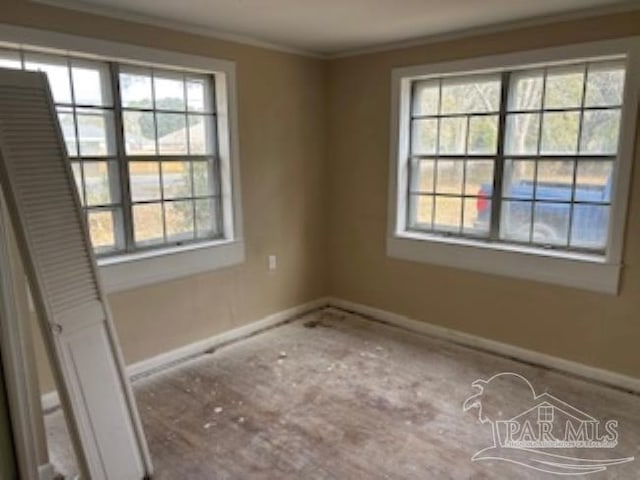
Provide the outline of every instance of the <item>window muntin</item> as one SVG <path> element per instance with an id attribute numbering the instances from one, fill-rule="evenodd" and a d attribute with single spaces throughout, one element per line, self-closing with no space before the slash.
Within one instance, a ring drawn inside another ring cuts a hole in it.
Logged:
<path id="1" fill-rule="evenodd" d="M 85 212 L 94 249 L 98 255 L 109 255 L 222 237 L 222 211 L 218 160 L 214 84 L 212 75 L 137 67 L 110 62 L 89 60 L 25 50 L 0 49 L 0 67 L 45 71 L 48 76 L 61 127 L 82 205 Z"/>
<path id="2" fill-rule="evenodd" d="M 216 120 L 213 85 L 209 76 L 174 72 L 149 68 L 129 67 L 121 66 L 119 74 L 125 153 L 128 170 L 132 209 L 133 243 L 139 247 L 217 237 L 221 232 L 221 197 L 218 185 L 219 172 L 215 154 L 217 149 L 215 128 Z"/>
<path id="3" fill-rule="evenodd" d="M 609 227 L 612 173 L 617 154 L 625 70 L 623 60 L 593 61 L 497 73 L 412 80 L 411 102 L 407 230 L 451 236 L 471 237 L 487 241 L 523 244 L 568 250 L 602 252 L 606 247 Z"/>
<path id="4" fill-rule="evenodd" d="M 490 205 L 490 191 L 482 191 L 482 184 L 491 184 L 496 154 L 501 88 L 501 76 L 497 74 L 416 81 L 413 86 L 411 125 L 411 140 L 408 223 L 410 229 L 453 234 L 487 237 L 489 232 L 487 225 L 477 223 L 475 213 L 477 205 Z"/>
<path id="5" fill-rule="evenodd" d="M 543 405 L 538 407 L 538 422 L 544 422 L 553 423 L 554 419 L 554 407 L 549 405 Z"/>

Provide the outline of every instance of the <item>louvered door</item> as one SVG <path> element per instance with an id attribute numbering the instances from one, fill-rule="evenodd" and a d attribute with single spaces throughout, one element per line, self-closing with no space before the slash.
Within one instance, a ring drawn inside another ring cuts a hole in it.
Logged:
<path id="1" fill-rule="evenodd" d="M 100 286 L 96 264 L 52 100 L 45 74 L 0 69 L 0 184 L 9 209 L 58 386 L 71 434 L 79 447 L 78 458 L 83 477 L 95 480 L 138 480 L 151 474 L 151 465 L 136 406 L 124 371 L 122 359 L 105 295 Z"/>

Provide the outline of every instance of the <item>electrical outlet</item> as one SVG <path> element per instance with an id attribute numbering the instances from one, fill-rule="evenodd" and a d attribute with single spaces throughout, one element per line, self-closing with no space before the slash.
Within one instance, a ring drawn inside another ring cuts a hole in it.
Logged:
<path id="1" fill-rule="evenodd" d="M 268 267 L 269 271 L 275 271 L 277 268 L 277 259 L 276 255 L 269 255 L 268 258 Z"/>

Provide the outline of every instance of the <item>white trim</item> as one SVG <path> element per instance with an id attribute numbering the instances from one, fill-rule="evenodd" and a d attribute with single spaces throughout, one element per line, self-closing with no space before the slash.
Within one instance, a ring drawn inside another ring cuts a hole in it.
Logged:
<path id="1" fill-rule="evenodd" d="M 626 375 L 572 361 L 452 329 L 421 321 L 388 311 L 334 297 L 323 297 L 313 301 L 270 315 L 253 323 L 201 340 L 133 364 L 126 368 L 129 377 L 138 377 L 150 374 L 195 357 L 221 345 L 239 340 L 286 322 L 306 313 L 325 307 L 332 307 L 355 313 L 417 333 L 427 335 L 457 344 L 485 351 L 527 363 L 572 374 L 586 379 L 640 394 L 640 379 Z M 56 390 L 42 395 L 42 405 L 45 412 L 49 411 L 60 406 Z"/>
<path id="2" fill-rule="evenodd" d="M 519 30 L 520 29 L 551 25 L 571 21 L 575 21 L 603 16 L 636 11 L 640 8 L 635 0 L 631 0 L 620 4 L 584 9 L 572 12 L 545 15 L 523 20 L 518 20 L 485 26 L 454 31 L 393 42 L 385 43 L 362 48 L 350 49 L 326 56 L 331 59 L 347 58 L 357 56 L 430 45 L 488 35 Z"/>
<path id="3" fill-rule="evenodd" d="M 233 266 L 244 262 L 245 254 L 244 241 L 234 242 L 215 242 L 204 244 L 195 244 L 187 248 L 182 247 L 145 252 L 144 254 L 109 258 L 99 260 L 99 269 L 103 286 L 108 293 L 113 293 L 184 277 L 217 269 Z"/>
<path id="4" fill-rule="evenodd" d="M 145 65 L 171 69 L 182 68 L 189 71 L 198 71 L 204 73 L 226 72 L 234 66 L 234 61 L 159 49 L 100 39 L 45 30 L 0 23 L 0 42 L 4 42 L 27 48 L 37 48 L 54 53 L 94 59 L 121 62 L 132 62 L 139 65 Z"/>
<path id="5" fill-rule="evenodd" d="M 413 237 L 390 237 L 387 241 L 387 256 L 410 261 L 414 261 L 527 280 L 533 280 L 563 286 L 614 295 L 618 293 L 619 276 L 622 268 L 621 264 L 611 264 L 583 255 L 572 255 L 537 249 L 530 249 L 499 244 L 490 244 L 462 239 L 445 239 L 435 236 L 427 236 L 421 237 L 417 235 Z"/>
<path id="6" fill-rule="evenodd" d="M 618 293 L 631 172 L 634 159 L 636 119 L 640 81 L 640 36 L 621 39 L 572 45 L 426 65 L 397 68 L 392 71 L 389 172 L 388 202 L 387 255 L 391 257 L 544 282 L 611 294 Z M 608 57 L 625 54 L 627 61 L 627 74 L 622 112 L 618 160 L 615 164 L 608 248 L 604 256 L 588 256 L 571 253 L 557 253 L 538 248 L 521 248 L 493 243 L 456 239 L 429 234 L 419 235 L 407 231 L 405 223 L 407 204 L 406 192 L 408 177 L 406 162 L 409 146 L 409 90 L 412 79 L 436 75 L 440 76 L 482 71 L 501 71 L 548 63 L 557 63 L 597 57 Z"/>
<path id="7" fill-rule="evenodd" d="M 235 62 L 84 37 L 22 27 L 0 24 L 0 42 L 20 47 L 40 49 L 58 54 L 78 56 L 103 60 L 134 63 L 166 68 L 190 70 L 213 74 L 215 79 L 216 95 L 217 126 L 221 177 L 222 209 L 225 240 L 193 244 L 180 247 L 171 247 L 140 253 L 99 259 L 100 271 L 107 292 L 120 291 L 239 264 L 245 262 L 245 255 L 239 157 L 239 143 Z"/>
<path id="8" fill-rule="evenodd" d="M 219 31 L 209 28 L 175 20 L 170 20 L 132 12 L 120 9 L 71 0 L 34 0 L 34 2 L 64 9 L 96 15 L 168 29 L 174 31 L 192 34 L 214 39 L 252 46 L 270 50 L 316 58 L 322 57 L 322 55 L 308 50 L 282 45 L 245 35 Z"/>
<path id="9" fill-rule="evenodd" d="M 223 32 L 185 22 L 179 22 L 88 3 L 84 1 L 70 0 L 33 0 L 34 2 L 59 8 L 165 28 L 175 31 L 193 34 L 215 39 L 253 46 L 271 50 L 323 59 L 337 59 L 420 46 L 515 30 L 558 23 L 638 10 L 638 4 L 633 0 L 614 5 L 590 8 L 569 12 L 538 16 L 531 19 L 519 20 L 443 33 L 381 44 L 348 49 L 332 53 L 313 51 L 278 44 L 245 35 Z"/>
<path id="10" fill-rule="evenodd" d="M 535 351 L 440 326 L 423 321 L 416 320 L 396 313 L 333 297 L 329 297 L 329 302 L 331 306 L 382 321 L 386 323 L 418 333 L 427 335 L 472 348 L 484 350 L 503 356 L 512 358 L 523 362 L 569 373 L 574 375 L 636 393 L 640 393 L 640 379 L 622 374 L 572 361 Z"/>
<path id="11" fill-rule="evenodd" d="M 130 378 L 144 376 L 195 357 L 222 345 L 237 341 L 291 320 L 301 315 L 328 305 L 328 299 L 324 297 L 272 314 L 254 322 L 195 342 L 130 365 L 126 367 L 126 373 Z M 52 390 L 42 395 L 42 407 L 45 412 L 57 408 L 60 404 L 57 392 Z"/>
<path id="12" fill-rule="evenodd" d="M 632 392 L 640 393 L 640 379 L 626 375 L 568 360 L 516 346 L 413 319 L 388 311 L 334 297 L 323 297 L 273 314 L 244 326 L 215 335 L 133 364 L 126 368 L 128 377 L 139 377 L 150 374 L 195 357 L 222 345 L 242 339 L 291 320 L 306 313 L 325 307 L 332 307 L 355 313 L 417 333 L 424 334 L 457 344 L 486 351 L 527 363 L 565 372 Z M 42 406 L 45 413 L 60 406 L 57 391 L 52 391 L 42 395 Z"/>

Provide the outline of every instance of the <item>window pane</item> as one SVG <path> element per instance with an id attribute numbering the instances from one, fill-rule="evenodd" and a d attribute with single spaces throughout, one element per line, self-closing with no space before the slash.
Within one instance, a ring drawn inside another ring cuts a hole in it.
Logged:
<path id="1" fill-rule="evenodd" d="M 624 63 L 619 62 L 601 63 L 589 64 L 587 86 L 585 104 L 588 107 L 601 106 L 617 106 L 622 104 L 625 75 Z"/>
<path id="2" fill-rule="evenodd" d="M 409 209 L 410 207 L 410 224 L 411 228 L 430 230 L 432 226 L 433 204 L 434 200 L 432 195 L 411 195 Z"/>
<path id="3" fill-rule="evenodd" d="M 152 95 L 151 76 L 149 71 L 142 69 L 132 69 L 128 68 L 119 74 L 120 83 L 121 99 L 123 107 L 140 108 L 153 108 Z"/>
<path id="4" fill-rule="evenodd" d="M 540 114 L 507 114 L 506 128 L 505 153 L 508 155 L 537 155 L 538 151 L 538 143 L 540 124 Z"/>
<path id="5" fill-rule="evenodd" d="M 165 199 L 192 197 L 191 178 L 191 173 L 190 162 L 178 161 L 164 161 L 162 164 L 162 172 L 163 194 Z"/>
<path id="6" fill-rule="evenodd" d="M 187 107 L 190 112 L 210 112 L 214 111 L 213 100 L 211 93 L 211 81 L 207 78 L 201 78 L 189 77 L 187 80 Z"/>
<path id="7" fill-rule="evenodd" d="M 499 110 L 500 94 L 500 85 L 501 83 L 499 75 L 480 76 L 455 78 L 447 78 L 442 80 L 442 97 L 441 112 L 445 114 L 460 113 L 489 112 L 496 112 Z"/>
<path id="8" fill-rule="evenodd" d="M 577 150 L 577 146 L 580 112 L 546 112 L 543 116 L 541 147 L 541 153 L 553 155 L 558 154 L 575 154 Z"/>
<path id="9" fill-rule="evenodd" d="M 91 240 L 93 246 L 97 251 L 99 253 L 106 250 L 112 250 L 116 248 L 114 214 L 112 211 L 93 210 L 89 210 L 88 215 L 88 221 Z"/>
<path id="10" fill-rule="evenodd" d="M 483 154 L 488 155 L 495 154 L 497 147 L 498 116 L 490 115 L 492 116 L 476 116 L 469 119 L 468 154 Z"/>
<path id="11" fill-rule="evenodd" d="M 418 119 L 412 121 L 412 128 L 411 137 L 412 143 L 411 150 L 414 155 L 431 155 L 436 153 L 437 145 L 437 137 L 438 119 L 434 118 L 432 119 Z"/>
<path id="12" fill-rule="evenodd" d="M 536 243 L 562 246 L 567 245 L 568 241 L 569 220 L 571 207 L 568 203 L 558 203 L 536 202 L 534 210 L 533 241 Z"/>
<path id="13" fill-rule="evenodd" d="M 55 103 L 64 103 L 71 104 L 72 100 L 69 70 L 66 58 L 39 54 L 26 53 L 25 56 L 25 69 L 31 70 L 46 72 L 48 79 Z"/>
<path id="14" fill-rule="evenodd" d="M 18 69 L 22 68 L 20 53 L 17 51 L 0 49 L 0 68 Z"/>
<path id="15" fill-rule="evenodd" d="M 535 162 L 528 160 L 506 160 L 504 166 L 503 193 L 503 197 L 507 198 L 524 199 L 532 199 L 535 174 Z"/>
<path id="16" fill-rule="evenodd" d="M 132 161 L 127 165 L 129 166 L 130 184 L 131 197 L 134 202 L 153 200 L 157 200 L 161 199 L 160 188 L 159 163 L 154 161 L 142 161 L 138 162 Z"/>
<path id="17" fill-rule="evenodd" d="M 83 183 L 81 167 L 81 163 L 78 161 L 71 161 L 71 165 L 75 182 L 76 187 L 80 200 L 81 204 L 84 206 L 85 201 L 84 200 Z"/>
<path id="18" fill-rule="evenodd" d="M 575 201 L 598 202 L 611 202 L 611 187 L 613 166 L 613 162 L 604 160 L 590 161 L 580 160 L 577 167 L 576 180 Z"/>
<path id="19" fill-rule="evenodd" d="M 530 238 L 532 215 L 532 206 L 531 202 L 523 201 L 502 201 L 500 229 L 500 239 L 522 242 L 529 242 Z"/>
<path id="20" fill-rule="evenodd" d="M 64 138 L 68 156 L 71 157 L 76 157 L 78 156 L 76 131 L 73 112 L 71 108 L 64 108 L 58 107 L 57 109 L 60 126 Z"/>
<path id="21" fill-rule="evenodd" d="M 550 68 L 547 72 L 544 107 L 545 109 L 556 108 L 576 108 L 581 106 L 584 86 L 584 65 L 576 65 L 578 66 L 558 67 Z"/>
<path id="22" fill-rule="evenodd" d="M 187 142 L 186 119 L 184 114 L 158 113 L 156 116 L 157 121 L 158 141 L 159 154 L 188 154 Z"/>
<path id="23" fill-rule="evenodd" d="M 464 160 L 447 160 L 439 159 L 437 163 L 436 188 L 436 193 L 462 194 L 464 170 Z"/>
<path id="24" fill-rule="evenodd" d="M 455 117 L 451 118 L 440 118 L 440 129 L 439 152 L 441 154 L 465 154 L 467 137 L 466 131 L 467 129 L 467 117 Z"/>
<path id="25" fill-rule="evenodd" d="M 113 103 L 110 85 L 110 75 L 108 63 L 94 62 L 73 59 L 72 62 L 72 74 L 74 94 L 76 104 L 96 106 L 111 106 Z"/>
<path id="26" fill-rule="evenodd" d="M 491 201 L 490 199 L 482 197 L 476 198 L 464 198 L 464 214 L 463 233 L 471 235 L 482 236 L 487 236 L 490 228 L 491 210 Z"/>
<path id="27" fill-rule="evenodd" d="M 201 155 L 214 153 L 215 149 L 215 129 L 213 117 L 200 115 L 189 115 L 189 153 L 193 155 Z"/>
<path id="28" fill-rule="evenodd" d="M 413 98 L 413 115 L 437 115 L 439 108 L 439 97 L 440 93 L 439 84 L 439 80 L 429 80 L 425 81 L 419 81 L 414 83 Z"/>
<path id="29" fill-rule="evenodd" d="M 155 72 L 154 77 L 155 108 L 158 109 L 184 111 L 186 107 L 185 96 L 185 86 L 184 84 L 182 74 L 160 73 Z"/>
<path id="30" fill-rule="evenodd" d="M 195 200 L 196 230 L 196 238 L 208 238 L 217 235 L 217 226 L 215 220 L 215 203 L 214 199 Z"/>
<path id="31" fill-rule="evenodd" d="M 212 167 L 210 161 L 194 161 L 192 164 L 193 173 L 194 191 L 194 196 L 208 196 L 217 193 L 216 190 L 212 173 Z"/>
<path id="32" fill-rule="evenodd" d="M 587 205 L 575 205 L 574 207 L 571 234 L 571 241 L 570 246 L 580 248 L 603 250 L 606 247 L 609 222 L 609 216 L 610 206 Z"/>
<path id="33" fill-rule="evenodd" d="M 514 72 L 511 75 L 508 109 L 512 111 L 518 111 L 537 110 L 541 108 L 542 104 L 543 74 L 542 70 Z"/>
<path id="34" fill-rule="evenodd" d="M 585 111 L 584 114 L 581 134 L 580 153 L 585 154 L 616 154 L 618 147 L 619 130 L 620 120 L 620 110 L 605 110 Z"/>
<path id="35" fill-rule="evenodd" d="M 572 196 L 572 191 L 574 168 L 574 164 L 573 160 L 564 160 L 562 161 L 542 161 L 538 162 L 537 172 L 536 195 L 536 199 L 553 200 L 571 200 Z"/>
<path id="36" fill-rule="evenodd" d="M 465 195 L 472 195 L 491 196 L 493 188 L 493 178 L 494 160 L 469 160 L 466 162 L 465 185 Z"/>
<path id="37" fill-rule="evenodd" d="M 80 153 L 81 156 L 113 156 L 115 153 L 114 136 L 113 113 L 107 110 L 93 109 L 77 109 L 77 116 Z"/>
<path id="38" fill-rule="evenodd" d="M 412 166 L 411 179 L 412 183 L 411 187 L 411 191 L 416 192 L 430 193 L 434 191 L 435 171 L 435 160 L 431 159 L 412 159 Z"/>
<path id="39" fill-rule="evenodd" d="M 462 211 L 462 199 L 454 197 L 436 196 L 435 199 L 434 222 L 433 228 L 438 231 L 447 232 L 458 233 L 461 227 Z"/>
<path id="40" fill-rule="evenodd" d="M 83 166 L 87 203 L 89 206 L 96 205 L 107 205 L 119 201 L 117 169 L 115 162 L 97 161 L 84 161 Z"/>
<path id="41" fill-rule="evenodd" d="M 133 205 L 134 236 L 136 244 L 141 245 L 155 244 L 163 242 L 163 222 L 162 207 L 160 203 L 155 203 L 151 204 Z"/>
<path id="42" fill-rule="evenodd" d="M 193 201 L 189 200 L 185 201 L 181 201 L 164 202 L 167 241 L 174 241 L 185 240 L 194 238 L 194 206 Z"/>
<path id="43" fill-rule="evenodd" d="M 125 146 L 127 155 L 156 155 L 155 127 L 154 114 L 149 112 L 123 111 L 123 117 L 125 140 Z"/>

